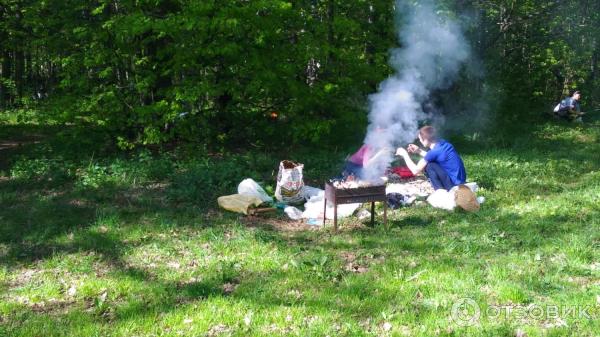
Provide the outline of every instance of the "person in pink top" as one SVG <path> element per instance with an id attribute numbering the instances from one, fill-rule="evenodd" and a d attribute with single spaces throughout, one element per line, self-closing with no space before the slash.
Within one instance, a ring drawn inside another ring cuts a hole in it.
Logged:
<path id="1" fill-rule="evenodd" d="M 359 179 L 363 178 L 362 174 L 364 168 L 370 165 L 377 160 L 377 158 L 384 154 L 387 149 L 380 149 L 379 151 L 375 151 L 370 145 L 364 144 L 359 149 L 357 152 L 347 158 L 343 173 L 342 174 L 343 178 L 346 179 L 352 177 Z"/>
<path id="2" fill-rule="evenodd" d="M 351 156 L 348 160 L 349 161 L 357 165 L 364 166 L 367 164 L 370 157 L 371 149 L 368 145 L 364 144 L 365 145 L 361 146 L 359 150 Z"/>
<path id="3" fill-rule="evenodd" d="M 352 176 L 359 178 L 361 177 L 363 167 L 367 164 L 370 157 L 371 149 L 366 143 L 360 147 L 358 151 L 347 158 L 344 169 L 342 175 L 345 179 Z"/>

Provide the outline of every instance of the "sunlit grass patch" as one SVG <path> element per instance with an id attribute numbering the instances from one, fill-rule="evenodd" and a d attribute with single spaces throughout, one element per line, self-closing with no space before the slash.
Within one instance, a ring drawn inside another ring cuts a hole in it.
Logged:
<path id="1" fill-rule="evenodd" d="M 577 318 L 493 317 L 484 311 L 494 307 L 523 308 L 554 305 L 569 307 L 597 305 L 600 282 L 600 198 L 600 163 L 591 156 L 600 150 L 596 142 L 581 141 L 598 137 L 597 128 L 558 126 L 542 126 L 532 135 L 519 135 L 512 148 L 483 148 L 464 157 L 470 179 L 479 183 L 486 200 L 479 213 L 447 212 L 425 207 L 404 208 L 390 212 L 390 230 L 360 226 L 360 221 L 345 220 L 338 235 L 328 230 L 283 232 L 270 229 L 258 218 L 254 227 L 246 226 L 243 216 L 215 210 L 213 198 L 219 193 L 232 193 L 247 171 L 268 179 L 278 159 L 262 156 L 254 161 L 248 156 L 216 164 L 207 158 L 188 158 L 171 163 L 164 157 L 141 154 L 128 158 L 71 159 L 64 181 L 57 183 L 53 153 L 45 151 L 42 162 L 26 155 L 13 162 L 0 182 L 0 215 L 0 336 L 61 336 L 202 335 L 263 336 L 282 335 L 379 336 L 514 336 L 518 328 L 533 336 L 595 335 L 599 321 Z M 452 305 L 465 298 L 473 300 L 484 313 L 474 326 L 460 326 L 452 319 Z M 334 174 L 340 158 L 320 154 L 305 163 L 312 180 L 321 181 Z M 244 162 L 255 166 L 256 173 L 244 168 Z"/>

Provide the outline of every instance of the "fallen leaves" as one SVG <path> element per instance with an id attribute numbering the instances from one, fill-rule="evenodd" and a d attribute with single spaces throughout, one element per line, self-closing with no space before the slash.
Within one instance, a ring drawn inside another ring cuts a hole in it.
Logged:
<path id="1" fill-rule="evenodd" d="M 418 278 L 424 273 L 428 270 L 424 269 L 420 271 L 407 278 L 406 281 L 409 282 L 414 280 Z"/>
<path id="2" fill-rule="evenodd" d="M 215 337 L 225 333 L 227 333 L 231 331 L 231 329 L 227 326 L 223 324 L 218 324 L 213 326 L 207 331 L 206 336 L 209 337 Z"/>
<path id="3" fill-rule="evenodd" d="M 297 300 L 301 298 L 302 298 L 303 295 L 302 292 L 296 289 L 291 289 L 293 290 L 290 290 L 286 293 L 288 297 L 289 297 L 292 299 Z"/>
<path id="4" fill-rule="evenodd" d="M 67 292 L 66 292 L 69 297 L 74 297 L 77 291 L 77 289 L 75 285 L 71 285 L 67 290 Z"/>
<path id="5" fill-rule="evenodd" d="M 526 337 L 528 336 L 526 332 L 525 331 L 521 329 L 517 329 L 515 332 L 515 337 Z"/>
<path id="6" fill-rule="evenodd" d="M 223 284 L 222 289 L 224 294 L 227 295 L 233 293 L 238 286 L 238 284 L 228 282 L 228 283 Z"/>
<path id="7" fill-rule="evenodd" d="M 364 266 L 361 266 L 357 264 L 351 262 L 347 264 L 346 264 L 344 268 L 345 271 L 356 273 L 366 273 L 368 270 L 368 268 Z"/>
<path id="8" fill-rule="evenodd" d="M 250 326 L 250 325 L 252 321 L 252 313 L 250 312 L 246 314 L 243 320 L 243 321 L 246 326 Z"/>
<path id="9" fill-rule="evenodd" d="M 180 269 L 181 266 L 180 263 L 173 261 L 169 262 L 168 261 L 167 265 L 169 268 L 177 270 Z"/>
<path id="10" fill-rule="evenodd" d="M 344 267 L 345 271 L 359 274 L 366 273 L 372 265 L 381 263 L 385 261 L 385 257 L 382 255 L 376 257 L 372 254 L 367 254 L 359 255 L 355 252 L 344 251 L 340 253 L 340 258 L 345 262 Z"/>

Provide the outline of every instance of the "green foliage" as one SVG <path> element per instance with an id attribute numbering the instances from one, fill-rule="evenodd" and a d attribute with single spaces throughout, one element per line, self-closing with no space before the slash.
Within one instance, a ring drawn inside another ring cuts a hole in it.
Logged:
<path id="1" fill-rule="evenodd" d="M 31 182 L 40 183 L 44 182 L 58 184 L 62 183 L 72 178 L 74 174 L 73 170 L 73 166 L 66 162 L 61 158 L 43 158 L 29 159 L 25 157 L 18 158 L 10 171 L 11 178 L 25 182 Z"/>
<path id="2" fill-rule="evenodd" d="M 389 75 L 388 51 L 398 45 L 393 0 L 343 2 L 338 0 L 289 2 L 278 0 L 246 1 L 100 1 L 92 2 L 48 0 L 44 1 L 12 1 L 0 6 L 0 107 L 44 105 L 44 114 L 35 119 L 25 113 L 18 114 L 20 122 L 54 122 L 101 127 L 121 149 L 130 150 L 140 145 L 149 147 L 184 140 L 221 150 L 252 146 L 261 148 L 297 144 L 340 145 L 365 130 L 368 94 L 375 92 L 379 83 Z M 582 89 L 584 110 L 593 110 L 600 101 L 600 13 L 598 2 L 532 0 L 522 1 L 495 0 L 470 2 L 438 1 L 439 13 L 455 18 L 465 27 L 475 57 L 453 86 L 432 94 L 447 116 L 448 128 L 476 127 L 494 121 L 503 126 L 534 117 L 546 111 L 570 89 Z"/>
<path id="3" fill-rule="evenodd" d="M 379 1 L 371 4 L 320 3 L 313 4 L 270 1 L 187 2 L 163 1 L 156 2 L 88 3 L 46 1 L 17 6 L 11 9 L 24 14 L 23 29 L 37 32 L 27 40 L 33 45 L 44 47 L 44 53 L 35 56 L 38 68 L 48 60 L 59 70 L 49 76 L 52 84 L 51 107 L 59 106 L 55 117 L 64 121 L 99 125 L 111 132 L 122 148 L 163 143 L 178 138 L 203 142 L 211 146 L 246 145 L 248 140 L 257 145 L 288 143 L 320 142 L 332 135 L 339 137 L 362 129 L 365 123 L 364 98 L 387 73 L 384 54 L 393 43 L 393 23 L 390 2 Z M 349 128 L 347 121 L 356 122 Z"/>
<path id="4" fill-rule="evenodd" d="M 258 155 L 248 154 L 246 155 L 232 155 L 225 159 L 201 157 L 191 161 L 179 162 L 175 165 L 175 170 L 172 176 L 172 184 L 167 191 L 168 196 L 173 200 L 177 201 L 192 202 L 201 207 L 207 207 L 216 206 L 216 197 L 237 193 L 237 185 L 244 179 L 250 177 L 260 182 L 267 180 L 267 184 L 272 183 L 274 176 L 266 176 L 277 168 L 278 162 L 270 158 Z"/>

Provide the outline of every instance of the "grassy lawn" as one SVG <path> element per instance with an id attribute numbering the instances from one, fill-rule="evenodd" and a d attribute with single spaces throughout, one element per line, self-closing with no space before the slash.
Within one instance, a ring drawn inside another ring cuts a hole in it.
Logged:
<path id="1" fill-rule="evenodd" d="M 0 336 L 247 336 L 251 335 L 352 336 L 598 336 L 600 319 L 600 121 L 584 125 L 541 123 L 529 135 L 514 134 L 500 142 L 480 144 L 473 140 L 457 139 L 455 145 L 463 153 L 470 180 L 478 182 L 487 201 L 476 214 L 442 212 L 425 206 L 392 211 L 389 231 L 361 226 L 354 220 L 344 221 L 346 229 L 336 236 L 326 230 L 283 231 L 272 228 L 282 215 L 261 218 L 250 223 L 242 216 L 216 210 L 216 196 L 234 193 L 237 183 L 248 176 L 273 186 L 273 171 L 282 157 L 266 153 L 234 154 L 224 157 L 186 150 L 157 153 L 145 151 L 126 156 L 112 155 L 103 138 L 32 125 L 0 124 L 0 266 Z M 335 174 L 349 149 L 314 152 L 299 150 L 294 158 L 306 163 L 307 182 L 314 185 Z M 473 306 L 456 306 L 461 303 L 474 304 L 479 308 L 479 319 L 464 322 L 476 312 Z"/>

